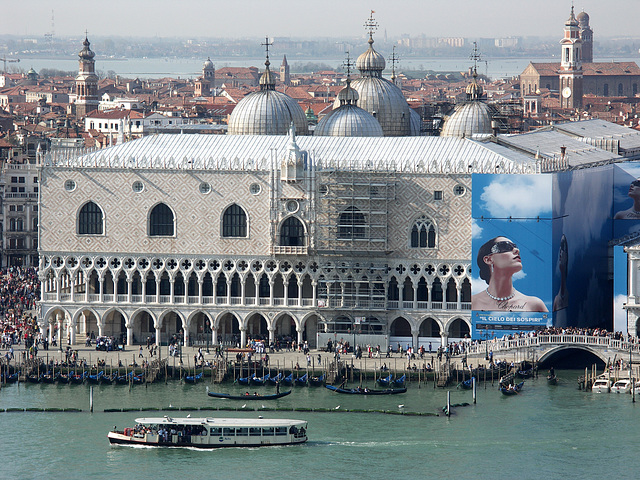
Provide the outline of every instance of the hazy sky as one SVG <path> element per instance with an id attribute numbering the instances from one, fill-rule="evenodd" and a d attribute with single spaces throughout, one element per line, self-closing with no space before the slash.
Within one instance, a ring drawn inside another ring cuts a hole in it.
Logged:
<path id="1" fill-rule="evenodd" d="M 352 37 L 364 33 L 362 25 L 372 9 L 379 24 L 379 36 L 386 30 L 389 36 L 404 34 L 434 36 L 461 36 L 470 38 L 514 36 L 560 36 L 564 22 L 569 16 L 571 5 L 570 0 L 476 0 L 313 0 L 111 0 L 98 2 L 94 0 L 0 0 L 4 15 L 2 33 L 38 37 L 52 31 L 52 11 L 55 35 L 74 36 L 88 30 L 90 36 L 148 36 L 197 38 L 202 37 L 308 37 L 329 36 Z M 576 14 L 583 9 L 589 13 L 594 36 L 640 36 L 640 0 L 574 0 Z"/>

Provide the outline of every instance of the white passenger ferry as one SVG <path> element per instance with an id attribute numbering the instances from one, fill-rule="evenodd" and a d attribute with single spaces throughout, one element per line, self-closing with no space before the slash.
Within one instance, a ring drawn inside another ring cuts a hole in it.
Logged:
<path id="1" fill-rule="evenodd" d="M 165 415 L 164 417 L 136 419 L 136 426 L 119 431 L 115 427 L 107 436 L 111 444 L 117 444 L 133 446 L 213 448 L 230 447 L 252 447 L 276 445 L 287 445 L 307 442 L 307 421 L 280 419 L 204 418 L 173 418 Z"/>

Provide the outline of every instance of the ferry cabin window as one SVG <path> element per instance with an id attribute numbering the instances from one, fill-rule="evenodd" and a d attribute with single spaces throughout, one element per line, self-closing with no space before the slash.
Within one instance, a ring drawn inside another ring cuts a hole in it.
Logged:
<path id="1" fill-rule="evenodd" d="M 223 436 L 235 436 L 235 428 L 224 428 L 223 431 Z"/>
<path id="2" fill-rule="evenodd" d="M 274 436 L 274 428 L 272 427 L 262 428 L 262 435 L 265 436 Z"/>
<path id="3" fill-rule="evenodd" d="M 276 436 L 282 436 L 287 435 L 287 427 L 275 427 L 275 432 Z"/>
<path id="4" fill-rule="evenodd" d="M 210 435 L 213 436 L 221 436 L 222 434 L 222 428 L 216 427 L 212 427 L 214 428 L 210 428 Z"/>
<path id="5" fill-rule="evenodd" d="M 249 435 L 252 436 L 261 436 L 261 428 L 253 427 L 249 429 Z"/>
<path id="6" fill-rule="evenodd" d="M 236 436 L 247 436 L 249 435 L 248 428 L 236 428 Z"/>

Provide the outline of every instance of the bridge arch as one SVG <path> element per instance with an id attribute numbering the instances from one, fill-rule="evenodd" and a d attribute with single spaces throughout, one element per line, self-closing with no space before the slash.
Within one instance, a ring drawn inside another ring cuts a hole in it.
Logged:
<path id="1" fill-rule="evenodd" d="M 591 363 L 599 363 L 602 365 L 606 365 L 608 361 L 613 359 L 606 356 L 604 352 L 586 345 L 574 345 L 561 345 L 555 346 L 546 351 L 539 357 L 538 361 L 542 366 L 550 365 L 557 366 L 558 363 L 563 363 L 563 360 L 572 357 L 572 360 L 564 360 L 567 361 L 576 361 L 576 350 L 583 354 L 587 354 L 597 361 Z"/>

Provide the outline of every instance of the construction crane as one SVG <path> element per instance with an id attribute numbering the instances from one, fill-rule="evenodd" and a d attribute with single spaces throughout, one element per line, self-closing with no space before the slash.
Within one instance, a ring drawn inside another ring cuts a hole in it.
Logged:
<path id="1" fill-rule="evenodd" d="M 5 65 L 9 62 L 10 63 L 16 63 L 21 61 L 18 59 L 10 59 L 2 57 L 1 59 L 0 57 L 0 61 L 4 62 L 4 64 L 3 73 L 7 73 L 7 65 Z"/>

